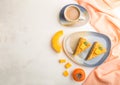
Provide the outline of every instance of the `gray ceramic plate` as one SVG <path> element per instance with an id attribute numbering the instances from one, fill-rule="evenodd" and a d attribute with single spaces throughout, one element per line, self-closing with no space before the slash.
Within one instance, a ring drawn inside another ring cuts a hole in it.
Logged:
<path id="1" fill-rule="evenodd" d="M 84 32 L 79 32 L 73 33 L 65 37 L 63 41 L 63 47 L 66 55 L 74 62 L 80 65 L 84 65 L 90 67 L 97 66 L 101 64 L 105 61 L 108 56 L 110 52 L 111 46 L 111 42 L 110 40 L 106 35 L 94 32 L 82 31 Z M 85 38 L 92 44 L 96 41 L 97 41 L 103 45 L 107 50 L 107 51 L 106 53 L 99 56 L 91 60 L 86 60 L 84 59 L 88 56 L 87 55 L 89 52 L 92 46 L 88 49 L 83 52 L 77 56 L 73 56 L 73 51 L 74 53 L 75 48 L 80 37 L 84 37 Z"/>
<path id="2" fill-rule="evenodd" d="M 61 10 L 59 14 L 59 20 L 62 25 L 69 26 L 82 26 L 86 24 L 89 20 L 89 15 L 86 9 L 83 7 L 77 4 L 69 4 L 65 6 L 61 9 Z M 80 15 L 80 20 L 76 23 L 74 24 L 65 20 L 64 15 L 64 11 L 67 6 L 70 6 L 68 5 L 73 5 L 77 6 L 80 10 L 81 16 Z"/>

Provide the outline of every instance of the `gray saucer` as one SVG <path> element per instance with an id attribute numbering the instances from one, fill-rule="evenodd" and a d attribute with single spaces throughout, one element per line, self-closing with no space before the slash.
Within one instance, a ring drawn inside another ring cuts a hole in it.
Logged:
<path id="1" fill-rule="evenodd" d="M 59 20 L 62 25 L 67 26 L 82 26 L 86 24 L 87 24 L 87 23 L 89 20 L 89 15 L 87 10 L 83 7 L 77 4 L 69 4 L 65 6 L 61 9 L 61 10 L 59 14 Z M 74 24 L 66 20 L 64 16 L 64 11 L 67 6 L 70 6 L 68 5 L 73 5 L 77 6 L 80 10 L 81 16 L 80 15 L 80 20 L 78 22 L 74 23 Z"/>

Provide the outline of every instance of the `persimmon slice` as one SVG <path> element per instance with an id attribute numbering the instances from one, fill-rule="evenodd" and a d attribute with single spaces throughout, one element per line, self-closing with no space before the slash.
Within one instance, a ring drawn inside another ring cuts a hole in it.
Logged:
<path id="1" fill-rule="evenodd" d="M 72 72 L 72 76 L 74 80 L 80 82 L 84 80 L 85 78 L 85 71 L 83 69 L 79 68 L 76 69 Z"/>

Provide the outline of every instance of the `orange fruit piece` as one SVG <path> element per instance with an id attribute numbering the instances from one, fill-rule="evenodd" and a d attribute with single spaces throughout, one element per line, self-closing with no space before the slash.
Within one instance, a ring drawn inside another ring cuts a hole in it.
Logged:
<path id="1" fill-rule="evenodd" d="M 65 63 L 67 61 L 65 59 L 61 59 L 60 58 L 59 63 Z"/>
<path id="2" fill-rule="evenodd" d="M 80 82 L 84 80 L 85 78 L 85 71 L 83 69 L 79 68 L 76 69 L 72 72 L 72 76 L 74 80 Z"/>
<path id="3" fill-rule="evenodd" d="M 63 74 L 66 78 L 69 74 L 68 71 L 64 71 Z"/>
<path id="4" fill-rule="evenodd" d="M 59 43 L 60 39 L 60 38 L 63 34 L 63 30 L 61 30 L 57 32 L 53 35 L 51 42 L 52 48 L 58 53 L 60 53 L 62 49 L 62 46 L 60 42 Z"/>
<path id="5" fill-rule="evenodd" d="M 72 64 L 68 62 L 68 63 L 65 64 L 65 68 L 67 69 L 71 67 L 72 65 Z"/>

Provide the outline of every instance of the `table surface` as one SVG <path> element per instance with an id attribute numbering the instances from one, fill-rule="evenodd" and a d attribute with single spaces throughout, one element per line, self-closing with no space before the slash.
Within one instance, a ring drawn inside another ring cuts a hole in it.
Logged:
<path id="1" fill-rule="evenodd" d="M 59 64 L 58 61 L 61 58 L 65 58 L 68 62 L 72 63 L 72 67 L 68 70 L 70 74 L 75 68 L 80 68 L 84 69 L 86 73 L 86 78 L 93 69 L 94 68 L 83 67 L 85 66 L 79 66 L 75 64 L 70 60 L 68 59 L 66 55 L 62 52 L 58 54 L 53 51 L 51 47 L 51 38 L 55 32 L 59 31 L 60 30 L 64 30 L 64 35 L 66 35 L 75 32 L 88 30 L 91 31 L 95 31 L 88 23 L 85 25 L 81 27 L 66 27 L 59 24 L 58 19 L 58 15 L 60 10 L 64 5 L 72 3 L 77 3 L 73 0 L 23 0 L 0 0 L 0 85 L 79 85 L 83 83 L 81 83 L 75 82 L 71 77 L 71 75 L 67 76 L 69 77 L 65 77 L 61 74 L 65 69 L 63 64 Z"/>

